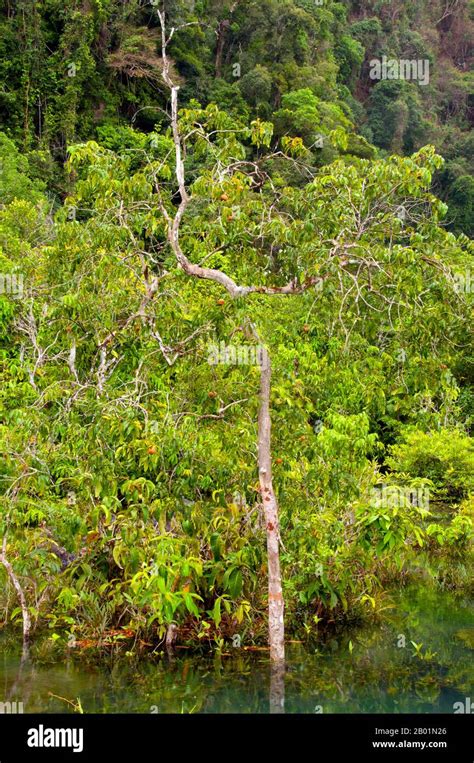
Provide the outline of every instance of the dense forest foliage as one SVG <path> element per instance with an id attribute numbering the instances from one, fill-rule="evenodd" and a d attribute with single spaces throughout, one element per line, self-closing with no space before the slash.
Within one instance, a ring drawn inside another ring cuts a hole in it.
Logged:
<path id="1" fill-rule="evenodd" d="M 324 628 L 379 614 L 387 605 L 390 586 L 420 576 L 451 589 L 466 589 L 470 583 L 474 472 L 472 425 L 472 266 L 473 148 L 472 52 L 474 2 L 466 0 L 347 0 L 169 0 L 3 0 L 0 4 L 1 43 L 0 138 L 0 537 L 1 621 L 51 629 L 60 645 L 133 638 L 155 643 L 167 637 L 221 645 L 236 634 L 248 644 L 266 641 L 268 603 L 264 497 L 257 464 L 263 352 L 270 356 L 273 480 L 280 509 L 279 546 L 288 634 L 310 639 Z M 384 57 L 429 62 L 429 82 L 371 78 L 371 61 Z M 179 114 L 174 124 L 168 79 L 179 86 Z M 172 33 L 163 45 L 160 11 Z"/>
<path id="2" fill-rule="evenodd" d="M 473 0 L 418 0 L 408 3 L 397 0 L 378 0 L 335 2 L 328 0 L 178 0 L 165 3 L 170 22 L 188 24 L 172 42 L 171 54 L 182 85 L 181 99 L 184 104 L 195 98 L 203 105 L 214 103 L 227 112 L 245 120 L 256 115 L 274 121 L 276 138 L 291 132 L 301 136 L 309 150 L 316 144 L 312 159 L 318 166 L 331 162 L 340 152 L 368 158 L 378 153 L 410 153 L 428 143 L 435 145 L 447 162 L 435 178 L 437 194 L 451 206 L 447 223 L 451 230 L 472 233 L 473 182 L 472 177 L 473 136 L 470 131 L 473 115 L 472 61 L 474 32 Z M 1 2 L 1 67 L 0 117 L 7 135 L 29 156 L 32 173 L 46 181 L 50 194 L 63 194 L 67 182 L 61 171 L 70 143 L 95 138 L 112 150 L 125 147 L 135 140 L 130 128 L 148 133 L 165 122 L 166 92 L 159 71 L 159 26 L 155 0 L 86 0 L 78 2 L 56 0 Z M 369 61 L 378 56 L 426 60 L 430 62 L 430 80 L 424 85 L 402 80 L 371 81 Z M 338 128 L 350 135 L 344 147 L 318 144 L 316 138 Z"/>

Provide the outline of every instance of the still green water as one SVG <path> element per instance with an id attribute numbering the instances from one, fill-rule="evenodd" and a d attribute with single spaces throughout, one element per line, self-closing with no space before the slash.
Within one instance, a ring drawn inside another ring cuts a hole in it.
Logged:
<path id="1" fill-rule="evenodd" d="M 382 622 L 348 630 L 342 635 L 308 645 L 289 644 L 284 682 L 286 712 L 322 713 L 372 712 L 453 713 L 453 703 L 474 699 L 472 651 L 474 647 L 473 608 L 469 599 L 430 589 L 411 588 L 391 596 L 395 608 L 387 610 Z M 34 654 L 20 667 L 20 652 L 5 638 L 0 644 L 0 701 L 22 701 L 25 713 L 76 712 L 72 703 L 80 702 L 84 712 L 111 713 L 269 712 L 271 692 L 275 707 L 275 691 L 282 687 L 272 684 L 267 652 L 246 652 L 229 644 L 225 654 L 198 655 L 184 650 L 176 650 L 173 658 L 162 654 L 139 659 L 121 654 L 101 656 L 100 660 L 72 655 L 55 662 L 40 660 Z"/>

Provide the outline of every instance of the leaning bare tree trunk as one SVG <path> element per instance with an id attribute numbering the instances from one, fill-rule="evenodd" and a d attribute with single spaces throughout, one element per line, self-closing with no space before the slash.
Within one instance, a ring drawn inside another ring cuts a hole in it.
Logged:
<path id="1" fill-rule="evenodd" d="M 3 542 L 3 547 L 0 553 L 0 562 L 4 567 L 17 593 L 22 612 L 23 622 L 23 641 L 25 645 L 28 642 L 31 628 L 31 620 L 27 605 L 25 596 L 18 579 L 10 563 L 6 557 L 6 544 Z"/>
<path id="2" fill-rule="evenodd" d="M 268 577 L 268 604 L 270 657 L 273 662 L 283 662 L 285 656 L 284 647 L 284 604 L 282 590 L 279 550 L 280 535 L 279 530 L 278 504 L 272 483 L 271 456 L 271 425 L 270 410 L 271 364 L 267 349 L 263 347 L 261 361 L 260 396 L 260 406 L 258 422 L 258 460 L 261 497 L 263 505 L 267 537 Z"/>
<path id="3" fill-rule="evenodd" d="M 284 605 L 282 591 L 279 552 L 280 539 L 277 501 L 272 483 L 271 460 L 270 384 L 271 378 L 271 367 L 267 349 L 263 348 L 261 363 L 260 407 L 258 425 L 259 434 L 258 451 L 258 461 L 261 496 L 264 509 L 267 536 L 268 576 L 269 641 L 271 661 L 275 663 L 284 661 Z M 192 263 L 185 255 L 180 244 L 180 225 L 190 200 L 190 196 L 186 188 L 183 158 L 184 151 L 178 121 L 178 96 L 179 86 L 174 85 L 170 72 L 170 63 L 167 53 L 167 47 L 175 31 L 173 27 L 167 37 L 164 11 L 158 10 L 162 36 L 162 76 L 171 93 L 171 121 L 173 140 L 175 148 L 176 174 L 181 201 L 173 218 L 162 203 L 160 208 L 168 225 L 168 241 L 179 265 L 188 275 L 209 280 L 224 286 L 233 297 L 243 297 L 254 292 L 273 294 L 284 294 L 297 293 L 317 283 L 314 279 L 309 279 L 301 286 L 295 279 L 283 287 L 247 286 L 240 286 L 224 272 Z M 258 340 L 258 336 L 254 330 L 253 335 Z"/>

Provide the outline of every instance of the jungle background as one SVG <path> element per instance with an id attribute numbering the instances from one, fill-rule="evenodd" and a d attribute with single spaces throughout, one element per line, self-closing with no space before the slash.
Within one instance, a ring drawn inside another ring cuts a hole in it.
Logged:
<path id="1" fill-rule="evenodd" d="M 239 282 L 280 286 L 293 278 L 321 279 L 322 288 L 291 296 L 256 295 L 235 301 L 220 287 L 189 279 L 177 266 L 167 244 L 161 204 L 170 210 L 177 205 L 168 93 L 162 79 L 161 34 L 155 4 L 136 0 L 1 0 L 0 9 L 0 270 L 3 284 L 17 285 L 0 293 L 0 532 L 4 557 L 18 579 L 34 632 L 49 632 L 55 645 L 162 644 L 172 624 L 179 643 L 222 645 L 238 635 L 244 645 L 266 644 L 266 558 L 256 459 L 259 369 L 251 363 L 209 362 L 212 346 L 248 348 L 247 323 L 257 324 L 272 357 L 273 467 L 281 514 L 281 558 L 288 638 L 306 640 L 364 619 L 377 619 L 390 604 L 390 591 L 417 579 L 445 591 L 470 591 L 474 453 L 472 437 L 472 277 L 473 137 L 472 52 L 474 3 L 466 0 L 340 2 L 303 0 L 165 1 L 168 24 L 180 26 L 169 45 L 173 75 L 180 85 L 181 128 L 188 138 L 185 166 L 194 201 L 183 223 L 182 244 L 191 260 L 224 269 Z M 430 83 L 370 79 L 370 60 L 381 57 L 430 60 Z M 0 569 L 0 620 L 20 633 L 24 609 L 5 566 Z M 351 255 L 377 268 L 363 291 Z"/>

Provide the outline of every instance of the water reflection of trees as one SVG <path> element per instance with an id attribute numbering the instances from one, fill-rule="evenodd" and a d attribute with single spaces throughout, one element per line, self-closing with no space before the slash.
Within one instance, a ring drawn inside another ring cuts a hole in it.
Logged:
<path id="1" fill-rule="evenodd" d="M 75 701 L 79 696 L 85 712 L 111 712 L 150 713 L 154 707 L 158 713 L 262 713 L 303 712 L 311 713 L 364 712 L 452 712 L 452 703 L 468 695 L 472 682 L 472 662 L 469 633 L 470 617 L 468 608 L 448 594 L 423 590 L 403 593 L 388 617 L 371 625 L 340 634 L 326 643 L 317 641 L 311 645 L 289 645 L 286 667 L 271 667 L 268 652 L 251 652 L 233 648 L 230 654 L 198 655 L 184 649 L 141 658 L 111 653 L 72 655 L 60 662 L 54 654 L 39 660 L 40 646 L 32 645 L 32 659 L 9 658 L 8 646 L 4 652 L 3 699 L 23 701 L 29 696 L 27 711 L 69 712 L 69 706 L 50 697 L 49 692 Z M 424 644 L 420 654 L 434 653 L 429 659 L 418 658 L 410 640 Z M 398 635 L 406 635 L 406 648 L 397 648 Z"/>

